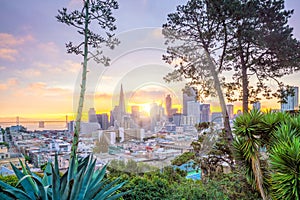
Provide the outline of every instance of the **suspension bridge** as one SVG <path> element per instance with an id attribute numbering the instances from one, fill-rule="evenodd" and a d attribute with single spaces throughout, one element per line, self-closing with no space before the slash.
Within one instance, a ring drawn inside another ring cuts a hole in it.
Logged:
<path id="1" fill-rule="evenodd" d="M 54 124 L 57 124 L 64 125 L 64 127 L 68 127 L 68 114 L 67 116 L 66 114 L 65 119 L 55 119 L 45 120 L 41 119 L 23 118 L 18 116 L 14 119 L 12 118 L 8 118 L 4 120 L 1 120 L 0 118 L 0 126 L 3 127 L 17 125 L 22 125 L 26 127 L 26 125 L 36 126 L 38 128 L 45 128 L 45 126 L 50 126 Z"/>

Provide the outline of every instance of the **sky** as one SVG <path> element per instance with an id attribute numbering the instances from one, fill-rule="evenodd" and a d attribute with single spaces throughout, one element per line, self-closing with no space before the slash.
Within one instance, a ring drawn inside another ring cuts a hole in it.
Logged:
<path id="1" fill-rule="evenodd" d="M 33 0 L 21 1 L 1 0 L 0 13 L 0 121 L 7 119 L 13 119 L 17 116 L 28 119 L 63 119 L 67 114 L 71 119 L 77 107 L 81 64 L 82 59 L 74 55 L 66 54 L 65 43 L 69 41 L 80 41 L 80 37 L 74 29 L 58 22 L 55 17 L 58 9 L 65 7 L 72 10 L 82 4 L 82 0 L 55 0 L 47 1 Z M 166 94 L 171 94 L 174 104 L 178 106 L 181 102 L 181 90 L 183 83 L 166 84 L 161 78 L 172 69 L 161 61 L 161 55 L 165 50 L 159 28 L 166 22 L 167 14 L 175 11 L 177 5 L 182 4 L 187 1 L 179 0 L 119 0 L 119 9 L 114 12 L 117 28 L 116 35 L 122 43 L 115 50 L 106 52 L 111 59 L 111 66 L 105 67 L 92 62 L 89 66 L 87 93 L 85 105 L 85 110 L 94 106 L 97 112 L 108 112 L 117 102 L 121 84 L 124 89 L 128 106 L 136 104 L 143 105 L 147 109 L 146 104 L 153 102 L 162 103 Z M 300 40 L 300 2 L 295 0 L 286 0 L 286 9 L 294 9 L 294 13 L 289 23 L 294 29 L 294 36 Z M 299 73 L 282 79 L 286 83 L 300 86 Z"/>

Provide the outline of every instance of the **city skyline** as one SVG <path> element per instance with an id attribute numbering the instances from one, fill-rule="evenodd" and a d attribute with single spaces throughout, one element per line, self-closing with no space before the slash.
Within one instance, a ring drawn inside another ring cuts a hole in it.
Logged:
<path id="1" fill-rule="evenodd" d="M 71 120 L 77 103 L 74 94 L 78 88 L 78 78 L 80 74 L 81 58 L 66 53 L 64 44 L 70 40 L 78 40 L 77 32 L 57 22 L 55 18 L 58 9 L 65 7 L 72 9 L 77 8 L 81 1 L 71 0 L 66 0 L 55 2 L 37 2 L 32 0 L 24 2 L 16 2 L 4 0 L 1 7 L 0 46 L 0 119 L 13 118 L 17 116 L 33 119 L 53 119 L 60 118 L 64 119 L 67 114 Z M 132 54 L 126 54 L 127 59 L 116 59 L 120 54 L 121 50 L 116 49 L 118 55 L 112 55 L 115 59 L 110 68 L 99 72 L 103 75 L 100 80 L 93 81 L 96 86 L 87 92 L 86 107 L 94 106 L 98 113 L 108 112 L 113 109 L 115 91 L 119 90 L 120 82 L 123 82 L 124 87 L 128 86 L 125 95 L 129 96 L 127 110 L 134 105 L 139 105 L 149 111 L 148 103 L 164 101 L 165 95 L 172 94 L 179 110 L 182 103 L 181 85 L 169 85 L 162 80 L 157 81 L 172 69 L 160 60 L 163 50 L 159 43 L 154 51 L 148 49 Z M 115 35 L 127 38 L 126 32 L 149 27 L 155 27 L 144 32 L 150 34 L 146 37 L 152 44 L 163 39 L 159 33 L 161 25 L 166 22 L 167 14 L 175 11 L 177 5 L 185 3 L 186 1 L 173 0 L 161 1 L 157 0 L 151 1 L 141 1 L 137 0 L 131 1 L 119 0 L 120 7 L 115 13 L 118 29 Z M 295 10 L 289 23 L 294 29 L 294 36 L 300 40 L 300 28 L 296 21 L 300 18 L 300 3 L 292 0 L 286 0 L 286 8 Z M 297 77 L 299 73 L 280 79 L 291 85 L 300 86 L 300 81 Z M 212 104 L 212 109 L 218 111 L 216 103 L 208 98 L 207 102 Z M 130 85 L 128 79 L 141 84 L 139 85 Z M 143 74 L 144 66 L 153 69 Z M 145 84 L 137 78 L 151 80 Z M 266 101 L 262 101 L 262 107 L 268 107 Z M 136 37 L 131 36 L 129 42 L 133 42 Z M 235 112 L 240 104 L 236 103 Z M 137 63 L 136 68 L 130 66 Z M 149 77 L 150 72 L 154 77 Z M 277 104 L 277 109 L 281 106 Z"/>

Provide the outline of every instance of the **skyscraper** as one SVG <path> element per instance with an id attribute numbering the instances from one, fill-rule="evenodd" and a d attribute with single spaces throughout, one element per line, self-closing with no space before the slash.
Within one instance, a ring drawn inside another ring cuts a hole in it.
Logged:
<path id="1" fill-rule="evenodd" d="M 201 112 L 200 117 L 200 122 L 209 122 L 210 120 L 210 104 L 200 104 L 200 114 Z"/>
<path id="2" fill-rule="evenodd" d="M 170 94 L 168 94 L 165 100 L 166 108 L 166 110 L 168 118 L 171 118 L 172 116 L 172 100 L 170 96 Z"/>
<path id="3" fill-rule="evenodd" d="M 123 87 L 121 83 L 121 85 L 119 99 L 119 105 L 115 106 L 112 112 L 112 117 L 110 118 L 114 118 L 111 120 L 115 120 L 110 122 L 114 125 L 120 126 L 122 123 L 123 118 L 126 114 L 125 99 L 124 93 L 123 91 Z"/>
<path id="4" fill-rule="evenodd" d="M 88 112 L 88 120 L 90 123 L 97 122 L 98 122 L 96 115 L 96 112 L 94 108 L 90 108 Z"/>
<path id="5" fill-rule="evenodd" d="M 184 91 L 183 94 L 183 109 L 182 111 L 184 116 L 185 116 L 189 115 L 187 113 L 187 102 L 192 101 L 194 101 L 195 103 L 196 99 L 196 93 L 194 89 L 192 88 L 188 88 L 187 90 L 189 91 Z"/>
<path id="6" fill-rule="evenodd" d="M 295 86 L 294 88 L 293 86 L 294 96 L 290 95 L 287 98 L 287 102 L 285 103 L 281 103 L 281 111 L 287 111 L 298 110 L 299 108 L 299 88 Z"/>
<path id="7" fill-rule="evenodd" d="M 99 114 L 95 115 L 97 116 L 98 123 L 101 125 L 101 129 L 106 130 L 108 129 L 109 125 L 108 114 L 106 113 L 102 113 L 104 114 Z"/>
<path id="8" fill-rule="evenodd" d="M 200 103 L 198 102 L 192 101 L 188 101 L 187 104 L 187 116 L 193 116 L 195 119 L 196 123 L 199 123 L 200 121 L 200 113 L 201 115 L 200 108 Z"/>
<path id="9" fill-rule="evenodd" d="M 126 114 L 125 101 L 124 93 L 123 91 L 123 87 L 121 83 L 120 95 L 119 100 L 119 108 L 120 112 L 122 115 Z"/>

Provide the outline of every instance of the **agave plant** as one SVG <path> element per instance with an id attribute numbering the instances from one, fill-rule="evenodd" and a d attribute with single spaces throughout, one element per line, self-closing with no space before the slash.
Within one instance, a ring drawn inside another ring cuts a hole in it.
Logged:
<path id="1" fill-rule="evenodd" d="M 0 199 L 10 200 L 11 199 L 34 200 L 63 200 L 76 199 L 80 200 L 97 199 L 101 200 L 105 199 L 109 200 L 118 199 L 129 191 L 120 193 L 116 193 L 126 182 L 119 183 L 119 178 L 109 183 L 108 180 L 103 180 L 106 172 L 106 165 L 100 170 L 95 170 L 96 160 L 92 159 L 92 155 L 82 159 L 71 159 L 71 161 L 68 170 L 60 177 L 57 156 L 55 156 L 54 168 L 51 162 L 48 162 L 45 169 L 43 179 L 31 171 L 26 162 L 25 165 L 20 161 L 22 168 L 22 172 L 12 164 L 11 165 L 19 181 L 16 188 L 1 181 L 0 182 Z M 20 183 L 21 189 L 17 187 Z"/>

